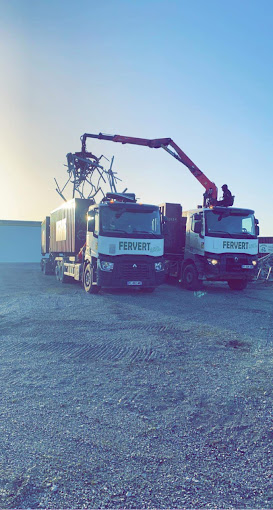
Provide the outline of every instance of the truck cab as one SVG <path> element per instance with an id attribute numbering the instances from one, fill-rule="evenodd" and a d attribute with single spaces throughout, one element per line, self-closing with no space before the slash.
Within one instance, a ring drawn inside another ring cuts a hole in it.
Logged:
<path id="1" fill-rule="evenodd" d="M 230 207 L 215 207 L 202 208 L 185 212 L 181 215 L 185 218 L 185 241 L 184 258 L 182 266 L 182 279 L 188 288 L 196 284 L 196 279 L 212 281 L 227 281 L 232 289 L 239 290 L 244 289 L 248 281 L 253 279 L 256 275 L 258 256 L 258 222 L 255 218 L 253 210 Z"/>
<path id="2" fill-rule="evenodd" d="M 88 210 L 87 219 L 87 225 L 86 246 L 84 260 L 83 279 L 86 292 L 96 292 L 100 287 L 113 288 L 127 288 L 138 287 L 149 292 L 164 281 L 164 264 L 163 255 L 164 243 L 159 206 L 136 203 L 135 199 L 126 200 L 126 197 L 121 199 L 108 199 L 98 204 L 91 205 Z"/>

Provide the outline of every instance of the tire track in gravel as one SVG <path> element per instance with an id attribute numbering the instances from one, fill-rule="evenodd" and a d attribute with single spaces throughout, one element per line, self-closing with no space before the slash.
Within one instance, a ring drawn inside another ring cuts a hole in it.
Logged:
<path id="1" fill-rule="evenodd" d="M 104 323 L 87 320 L 68 319 L 48 321 L 46 320 L 31 320 L 25 319 L 18 321 L 7 321 L 0 326 L 0 336 L 16 334 L 16 336 L 24 337 L 30 334 L 34 338 L 44 335 L 48 338 L 55 336 L 61 331 L 66 338 L 79 333 L 95 333 L 96 337 L 100 332 L 127 331 L 141 331 L 149 333 L 164 334 L 168 334 L 176 337 L 182 334 L 189 332 L 189 328 L 173 326 L 165 323 L 151 323 L 148 325 L 142 322 L 134 321 L 130 320 L 129 325 L 127 322 L 111 323 Z"/>
<path id="2" fill-rule="evenodd" d="M 139 362 L 149 362 L 157 359 L 168 358 L 173 355 L 174 346 L 170 345 L 170 340 L 181 338 L 184 331 L 170 327 L 163 324 L 148 325 L 131 323 L 129 328 L 127 324 L 120 324 L 111 328 L 108 326 L 100 326 L 100 334 L 92 341 L 85 342 L 81 341 L 70 341 L 70 337 L 75 337 L 75 330 L 67 329 L 66 340 L 56 340 L 56 328 L 51 324 L 52 331 L 48 328 L 46 341 L 33 344 L 33 338 L 40 338 L 40 331 L 44 327 L 39 324 L 36 330 L 31 332 L 31 343 L 26 341 L 20 344 L 23 350 L 31 352 L 36 351 L 49 353 L 52 355 L 62 356 L 62 360 L 76 360 L 85 362 L 100 361 L 107 361 L 111 362 L 127 361 L 128 363 Z M 102 343 L 101 336 L 105 339 L 105 332 L 110 333 L 110 338 Z M 79 340 L 83 340 L 83 331 L 80 331 Z M 168 342 L 169 348 L 169 352 L 166 354 L 166 342 Z M 134 337 L 132 337 L 132 329 L 134 333 Z M 141 341 L 138 335 L 142 335 Z"/>
<path id="3" fill-rule="evenodd" d="M 86 362 L 99 361 L 118 362 L 123 360 L 128 363 L 139 362 L 148 362 L 159 359 L 170 357 L 171 352 L 166 354 L 166 343 L 168 343 L 169 351 L 173 350 L 171 345 L 175 340 L 180 339 L 184 333 L 190 331 L 184 328 L 176 328 L 163 323 L 159 324 L 146 324 L 138 322 L 106 324 L 97 323 L 89 320 L 57 320 L 53 321 L 37 320 L 31 322 L 27 319 L 14 322 L 7 322 L 1 326 L 0 334 L 3 338 L 2 349 L 9 348 L 13 344 L 13 354 L 17 353 L 26 355 L 45 352 L 62 357 L 62 360 L 75 360 Z M 90 333 L 95 332 L 90 339 Z"/>
<path id="4" fill-rule="evenodd" d="M 57 347 L 55 343 L 43 344 L 38 345 L 37 348 L 40 351 L 45 351 L 52 354 L 61 354 L 63 361 L 67 360 L 84 361 L 82 362 L 108 361 L 113 362 L 126 361 L 130 363 L 135 362 L 148 362 L 157 358 L 161 357 L 160 355 L 151 349 L 147 348 L 124 346 L 120 347 L 113 344 L 82 344 L 82 345 L 66 342 L 63 344 L 59 344 Z"/>
<path id="5" fill-rule="evenodd" d="M 16 351 L 22 349 L 24 353 L 36 351 L 46 351 L 52 354 L 56 353 L 64 358 L 82 361 L 96 361 L 100 360 L 115 361 L 126 360 L 130 362 L 147 361 L 154 359 L 169 358 L 190 348 L 188 336 L 195 339 L 195 344 L 206 344 L 207 348 L 214 349 L 221 347 L 245 350 L 250 350 L 251 344 L 241 337 L 240 343 L 234 335 L 229 332 L 222 330 L 222 339 L 219 338 L 219 332 L 218 328 L 198 326 L 183 322 L 182 326 L 163 323 L 146 324 L 142 322 L 129 322 L 104 324 L 88 320 L 58 320 L 52 321 L 38 320 L 30 322 L 27 319 L 5 324 L 0 328 L 0 334 L 9 344 L 12 340 Z M 18 339 L 24 339 L 24 342 L 18 342 Z"/>
<path id="6" fill-rule="evenodd" d="M 166 324 L 146 324 L 137 322 L 130 320 L 130 324 L 124 323 L 104 323 L 87 320 L 68 319 L 60 320 L 54 320 L 49 322 L 46 320 L 33 320 L 30 322 L 27 318 L 19 321 L 6 321 L 0 328 L 0 336 L 5 335 L 9 335 L 13 333 L 20 334 L 20 336 L 27 336 L 31 330 L 32 337 L 40 336 L 42 332 L 48 337 L 52 334 L 56 336 L 56 332 L 60 330 L 66 335 L 72 336 L 75 332 L 86 332 L 90 333 L 95 331 L 96 333 L 100 332 L 133 330 L 136 329 L 140 331 L 171 334 L 176 336 L 191 330 L 183 328 L 181 328 Z"/>

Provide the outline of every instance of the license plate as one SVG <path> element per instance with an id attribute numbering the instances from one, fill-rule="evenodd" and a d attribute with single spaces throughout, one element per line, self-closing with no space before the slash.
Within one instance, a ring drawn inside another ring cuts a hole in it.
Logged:
<path id="1" fill-rule="evenodd" d="M 245 269 L 253 269 L 253 265 L 242 265 L 242 268 Z"/>
<path id="2" fill-rule="evenodd" d="M 134 286 L 140 286 L 142 285 L 142 281 L 127 281 L 127 285 Z"/>

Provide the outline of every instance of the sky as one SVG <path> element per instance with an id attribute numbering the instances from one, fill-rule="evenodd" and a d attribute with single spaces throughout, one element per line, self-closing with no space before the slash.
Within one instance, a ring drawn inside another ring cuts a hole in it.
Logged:
<path id="1" fill-rule="evenodd" d="M 235 196 L 235 206 L 254 209 L 260 224 L 260 235 L 273 237 L 273 143 L 273 4 L 272 0 L 98 0 L 0 0 L 1 9 L 0 32 L 1 73 L 0 166 L 0 219 L 42 220 L 62 202 L 55 189 L 54 177 L 62 186 L 67 179 L 66 154 L 81 150 L 80 137 L 83 133 L 106 133 L 147 138 L 171 137 L 218 188 L 221 193 L 221 184 L 227 184 Z M 94 140 L 88 142 L 88 149 L 98 156 L 115 157 L 114 169 L 122 180 L 119 191 L 126 187 L 145 203 L 160 204 L 166 202 L 181 203 L 184 210 L 191 209 L 202 203 L 203 188 L 184 166 L 164 151 Z"/>

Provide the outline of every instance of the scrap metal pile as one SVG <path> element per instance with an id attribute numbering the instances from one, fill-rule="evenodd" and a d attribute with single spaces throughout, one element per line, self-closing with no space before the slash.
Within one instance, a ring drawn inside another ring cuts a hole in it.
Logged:
<path id="1" fill-rule="evenodd" d="M 99 158 L 90 152 L 82 151 L 83 152 L 67 153 L 67 165 L 68 179 L 61 189 L 56 179 L 54 179 L 57 187 L 56 190 L 63 200 L 67 201 L 67 199 L 63 193 L 69 184 L 73 185 L 72 198 L 79 197 L 83 199 L 94 199 L 100 192 L 104 198 L 106 191 L 103 190 L 107 186 L 107 191 L 111 190 L 111 192 L 117 193 L 116 184 L 120 180 L 112 170 L 113 166 L 114 157 L 112 157 L 109 169 L 106 169 L 101 163 L 102 158 L 109 161 L 106 157 L 102 155 Z"/>

